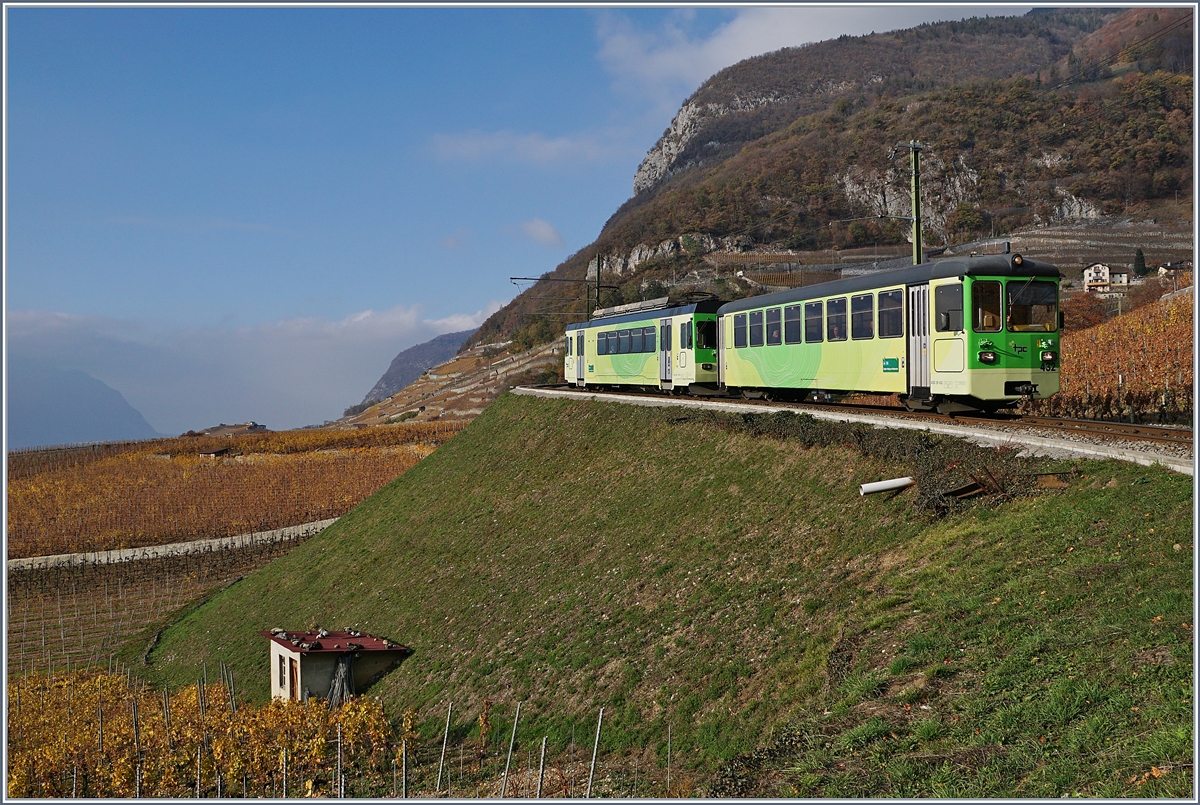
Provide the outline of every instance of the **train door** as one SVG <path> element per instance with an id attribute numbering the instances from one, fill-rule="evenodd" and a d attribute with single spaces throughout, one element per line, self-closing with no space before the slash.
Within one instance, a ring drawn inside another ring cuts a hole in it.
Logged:
<path id="1" fill-rule="evenodd" d="M 688 355 L 693 349 L 693 321 L 690 319 L 679 324 L 679 342 L 677 346 L 677 361 L 674 369 L 680 371 L 685 370 L 689 367 Z M 685 371 L 682 373 L 686 375 L 689 374 Z"/>
<path id="2" fill-rule="evenodd" d="M 584 330 L 578 330 L 576 336 L 575 360 L 576 374 L 576 382 L 577 386 L 582 387 L 586 384 L 585 377 L 585 369 Z"/>
<path id="3" fill-rule="evenodd" d="M 964 313 L 964 284 L 956 279 L 932 281 L 929 286 L 932 305 L 930 324 L 930 390 L 937 394 L 965 394 L 968 390 L 968 381 L 966 373 L 966 347 Z"/>
<path id="4" fill-rule="evenodd" d="M 726 348 L 729 337 L 726 332 L 727 322 L 732 320 L 728 317 L 721 317 L 717 318 L 717 354 L 718 388 L 725 388 L 726 368 L 725 362 Z"/>
<path id="5" fill-rule="evenodd" d="M 928 399 L 930 382 L 929 337 L 929 285 L 909 286 L 908 293 L 909 308 L 908 315 L 909 324 L 907 356 L 908 368 L 908 393 L 911 397 L 919 399 Z"/>
<path id="6" fill-rule="evenodd" d="M 672 335 L 671 318 L 660 319 L 660 387 L 666 389 L 673 388 L 672 353 Z"/>
<path id="7" fill-rule="evenodd" d="M 564 380 L 568 385 L 574 382 L 575 374 L 574 346 L 575 336 L 573 332 L 567 332 L 565 336 L 564 351 L 564 363 L 563 372 Z"/>

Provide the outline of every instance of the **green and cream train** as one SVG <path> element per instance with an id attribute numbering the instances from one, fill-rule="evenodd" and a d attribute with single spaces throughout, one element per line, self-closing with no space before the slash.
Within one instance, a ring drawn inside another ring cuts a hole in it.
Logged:
<path id="1" fill-rule="evenodd" d="M 1007 254 L 954 259 L 843 279 L 725 303 L 706 302 L 644 310 L 619 310 L 566 328 L 565 379 L 578 386 L 630 387 L 779 399 L 823 399 L 856 393 L 895 394 L 910 408 L 941 411 L 993 410 L 1014 405 L 1023 398 L 1047 398 L 1059 389 L 1059 270 L 1050 264 Z"/>

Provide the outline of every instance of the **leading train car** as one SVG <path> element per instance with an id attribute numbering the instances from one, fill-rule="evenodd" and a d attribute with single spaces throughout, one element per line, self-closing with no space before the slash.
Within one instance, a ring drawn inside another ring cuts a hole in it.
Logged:
<path id="1" fill-rule="evenodd" d="M 1062 276 L 1055 266 L 1010 253 L 947 260 L 850 278 L 734 301 L 719 307 L 718 382 L 727 391 L 746 395 L 801 399 L 858 392 L 897 394 L 908 408 L 948 412 L 972 410 L 992 411 L 1014 405 L 1024 398 L 1044 399 L 1059 390 L 1059 280 Z"/>
<path id="2" fill-rule="evenodd" d="M 717 341 L 717 309 L 721 303 L 715 300 L 673 306 L 665 299 L 623 306 L 585 322 L 567 325 L 564 348 L 564 376 L 567 383 L 582 387 L 604 387 L 716 392 L 718 375 L 716 363 Z"/>

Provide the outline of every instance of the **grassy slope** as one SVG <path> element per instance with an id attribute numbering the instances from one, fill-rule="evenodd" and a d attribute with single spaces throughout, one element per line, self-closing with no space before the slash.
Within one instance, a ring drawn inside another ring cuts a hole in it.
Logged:
<path id="1" fill-rule="evenodd" d="M 663 760 L 667 722 L 673 724 L 675 761 L 733 793 L 1047 795 L 1071 792 L 1156 794 L 1190 792 L 1190 771 L 1170 765 L 1191 760 L 1192 492 L 1189 478 L 1110 462 L 1087 462 L 1069 488 L 959 510 L 940 520 L 917 510 L 913 494 L 860 498 L 856 484 L 915 471 L 924 480 L 946 463 L 1014 469 L 1011 457 L 910 435 L 874 444 L 848 428 L 824 447 L 754 432 L 763 422 L 600 404 L 534 400 L 506 395 L 450 443 L 293 553 L 231 587 L 163 634 L 149 672 L 176 685 L 195 680 L 201 660 L 229 662 L 251 696 L 266 696 L 267 649 L 259 628 L 354 625 L 413 645 L 416 655 L 373 688 L 393 713 L 416 706 L 430 744 L 440 732 L 446 700 L 455 702 L 456 737 L 465 738 L 485 696 L 498 702 L 491 720 L 499 726 L 522 699 L 522 729 L 564 745 L 573 727 L 586 735 L 598 706 L 606 706 L 604 747 L 611 757 L 646 748 Z M 1142 786 L 1127 781 L 1154 765 L 1171 767 Z"/>

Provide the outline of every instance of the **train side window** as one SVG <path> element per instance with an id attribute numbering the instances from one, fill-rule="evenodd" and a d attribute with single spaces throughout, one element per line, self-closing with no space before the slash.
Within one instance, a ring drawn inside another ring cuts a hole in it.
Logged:
<path id="1" fill-rule="evenodd" d="M 717 349 L 717 331 L 716 322 L 712 320 L 698 320 L 695 325 L 696 349 Z"/>
<path id="2" fill-rule="evenodd" d="M 851 296 L 851 316 L 852 338 L 857 340 L 872 339 L 874 334 L 874 296 L 870 294 Z"/>
<path id="3" fill-rule="evenodd" d="M 963 330 L 963 286 L 959 284 L 938 286 L 935 290 L 935 330 L 941 332 L 954 332 Z"/>
<path id="4" fill-rule="evenodd" d="M 749 313 L 749 328 L 750 346 L 755 347 L 762 346 L 764 342 L 763 321 L 763 311 L 753 311 Z"/>
<path id="5" fill-rule="evenodd" d="M 797 305 L 785 308 L 783 316 L 784 322 L 784 343 L 789 344 L 801 343 L 801 306 Z"/>
<path id="6" fill-rule="evenodd" d="M 766 336 L 768 345 L 778 345 L 782 343 L 781 320 L 781 308 L 771 308 L 766 311 Z"/>
<path id="7" fill-rule="evenodd" d="M 823 302 L 817 301 L 804 304 L 805 338 L 806 343 L 822 342 L 824 330 Z"/>
<path id="8" fill-rule="evenodd" d="M 747 313 L 734 314 L 733 320 L 734 332 L 734 348 L 744 348 L 748 346 L 747 333 Z"/>
<path id="9" fill-rule="evenodd" d="M 883 338 L 903 337 L 903 302 L 904 294 L 903 289 L 878 293 L 878 337 Z"/>
<path id="10" fill-rule="evenodd" d="M 643 332 L 642 328 L 637 328 L 631 331 L 631 344 L 630 351 L 633 353 L 641 353 L 643 350 Z"/>
<path id="11" fill-rule="evenodd" d="M 1002 328 L 1003 319 L 1002 314 L 1002 302 L 1001 281 L 975 281 L 972 286 L 972 321 L 976 332 L 999 332 Z"/>
<path id="12" fill-rule="evenodd" d="M 846 301 L 845 297 L 828 300 L 826 313 L 827 337 L 830 342 L 847 340 L 847 322 Z"/>
<path id="13" fill-rule="evenodd" d="M 565 355 L 569 358 L 572 354 L 572 346 L 573 338 L 572 334 L 568 334 L 566 338 L 565 351 Z"/>
<path id="14" fill-rule="evenodd" d="M 686 324 L 686 334 L 687 338 L 685 348 L 690 350 L 694 349 L 694 335 L 693 322 L 689 320 Z"/>
<path id="15" fill-rule="evenodd" d="M 648 353 L 652 353 L 656 351 L 656 335 L 654 327 L 643 328 L 643 350 Z"/>
<path id="16" fill-rule="evenodd" d="M 597 333 L 597 344 L 596 351 L 597 355 L 602 355 L 607 354 L 607 333 Z"/>
<path id="17" fill-rule="evenodd" d="M 630 334 L 628 330 L 623 330 L 618 332 L 618 345 L 617 354 L 628 354 L 630 350 Z"/>

